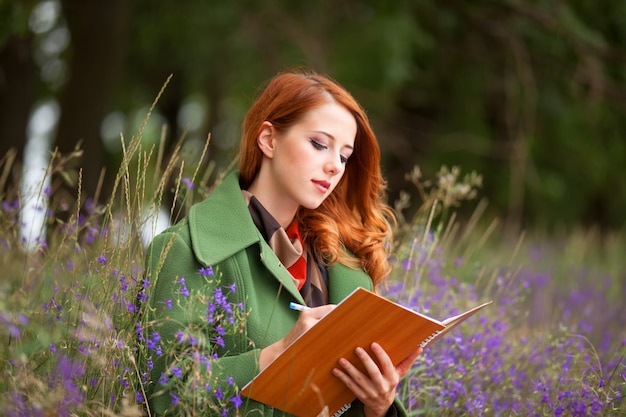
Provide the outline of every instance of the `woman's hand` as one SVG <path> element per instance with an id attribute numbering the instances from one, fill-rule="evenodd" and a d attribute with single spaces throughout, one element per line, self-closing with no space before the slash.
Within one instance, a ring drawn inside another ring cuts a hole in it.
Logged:
<path id="1" fill-rule="evenodd" d="M 259 358 L 259 362 L 260 370 L 262 370 L 286 348 L 291 343 L 321 319 L 325 315 L 334 309 L 336 305 L 330 304 L 322 306 L 311 308 L 301 312 L 297 321 L 287 335 L 283 338 L 261 350 Z"/>
<path id="2" fill-rule="evenodd" d="M 395 398 L 397 384 L 407 374 L 415 360 L 424 349 L 420 348 L 417 349 L 395 367 L 384 349 L 377 343 L 372 343 L 371 348 L 376 360 L 363 348 L 357 348 L 355 353 L 365 366 L 366 374 L 362 372 L 346 359 L 342 358 L 338 361 L 339 367 L 333 370 L 333 374 L 343 381 L 346 385 L 364 405 L 364 413 L 366 417 L 384 417 Z"/>

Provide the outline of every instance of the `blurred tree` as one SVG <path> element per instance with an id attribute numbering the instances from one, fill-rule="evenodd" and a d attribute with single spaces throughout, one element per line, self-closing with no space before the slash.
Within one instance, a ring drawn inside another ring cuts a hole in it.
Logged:
<path id="1" fill-rule="evenodd" d="M 0 196 L 4 197 L 8 187 L 16 182 L 21 177 L 20 170 L 24 144 L 26 140 L 26 128 L 30 111 L 35 100 L 37 87 L 36 70 L 33 53 L 33 34 L 28 28 L 28 20 L 35 2 L 35 1 L 0 2 L 0 58 L 0 160 L 12 150 L 16 162 L 10 166 L 13 171 L 17 171 L 0 185 Z M 9 167 L 10 161 L 6 161 Z"/>
<path id="2" fill-rule="evenodd" d="M 199 144 L 210 131 L 212 138 L 209 158 L 223 168 L 233 159 L 241 119 L 259 84 L 284 68 L 305 65 L 330 74 L 347 87 L 365 107 L 379 135 L 392 199 L 405 187 L 404 176 L 418 162 L 428 176 L 445 163 L 484 173 L 486 194 L 494 212 L 506 215 L 513 229 L 529 224 L 598 223 L 612 228 L 623 225 L 626 197 L 621 182 L 626 156 L 625 80 L 626 2 L 599 0 L 591 4 L 583 0 L 541 0 L 411 1 L 362 0 L 303 2 L 287 0 L 247 0 L 243 2 L 183 0 L 174 4 L 164 0 L 143 0 L 102 2 L 62 0 L 62 12 L 71 34 L 67 78 L 53 93 L 62 92 L 58 144 L 66 153 L 79 139 L 83 139 L 85 184 L 93 184 L 105 162 L 98 133 L 105 114 L 115 109 L 130 120 L 150 103 L 169 75 L 174 75 L 159 103 L 151 123 L 166 122 L 168 147 L 180 142 L 193 163 Z M 21 31 L 14 24 L 1 31 L 1 50 L 10 51 L 9 36 L 28 39 L 28 26 L 22 22 Z M 191 101 L 203 112 L 200 123 L 191 126 L 183 116 Z M 144 132 L 146 142 L 158 143 L 160 127 Z M 8 8 L 27 16 L 29 2 Z M 128 135 L 135 132 L 129 122 L 120 128 Z M 114 148 L 106 148 L 110 156 L 119 158 Z M 43 95 L 36 79 L 31 88 Z M 9 124 L 0 122 L 0 133 Z M 0 2 L 4 17 L 7 5 Z M 4 59 L 3 69 L 13 58 Z"/>
<path id="3" fill-rule="evenodd" d="M 129 32 L 132 3 L 125 0 L 109 0 L 105 2 L 97 0 L 63 0 L 61 4 L 71 37 L 71 42 L 68 77 L 61 94 L 61 114 L 57 131 L 56 145 L 61 154 L 70 154 L 80 141 L 85 157 L 80 163 L 83 168 L 81 192 L 86 197 L 95 197 L 102 168 L 106 166 L 106 157 L 100 131 L 103 118 L 111 108 L 122 72 Z M 67 191 L 73 191 L 76 187 L 70 187 Z"/>
<path id="4" fill-rule="evenodd" d="M 411 13 L 435 42 L 414 50 L 418 70 L 397 96 L 397 112 L 383 131 L 392 133 L 399 141 L 391 157 L 396 161 L 389 166 L 407 167 L 417 159 L 427 172 L 433 172 L 442 164 L 457 164 L 466 169 L 476 169 L 486 175 L 486 193 L 492 200 L 491 206 L 508 215 L 509 226 L 514 230 L 523 225 L 569 225 L 579 222 L 615 227 L 623 225 L 626 200 L 609 191 L 617 187 L 618 167 L 626 163 L 623 137 L 626 127 L 624 123 L 625 29 L 620 23 L 626 16 L 624 2 L 600 1 L 591 6 L 583 1 L 554 2 L 550 1 L 484 0 L 470 3 L 459 1 L 413 4 Z M 402 173 L 397 172 L 395 184 Z"/>

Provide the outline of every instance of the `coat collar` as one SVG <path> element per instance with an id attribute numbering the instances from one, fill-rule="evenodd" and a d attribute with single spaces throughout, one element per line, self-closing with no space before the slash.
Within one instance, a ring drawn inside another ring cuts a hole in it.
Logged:
<path id="1" fill-rule="evenodd" d="M 239 184 L 237 171 L 233 171 L 212 191 L 206 199 L 191 207 L 188 218 L 188 224 L 191 241 L 191 247 L 197 260 L 205 266 L 214 266 L 253 245 L 258 244 L 260 260 L 272 275 L 297 301 L 304 302 L 290 274 L 267 243 L 253 221 Z"/>
<path id="2" fill-rule="evenodd" d="M 207 198 L 190 209 L 188 219 L 192 250 L 199 262 L 205 266 L 214 265 L 255 244 L 259 244 L 261 261 L 277 280 L 299 301 L 304 302 L 288 271 L 282 265 L 255 225 L 251 217 L 239 184 L 237 171 L 233 171 L 211 192 Z M 351 268 L 340 263 L 329 267 L 329 295 L 331 303 L 339 303 L 357 287 L 372 289 L 372 280 L 363 270 Z"/>
<path id="3" fill-rule="evenodd" d="M 206 265 L 214 265 L 255 243 L 259 242 L 262 238 L 252 220 L 240 188 L 238 180 L 238 173 L 234 171 L 227 175 L 224 179 L 209 195 L 206 199 L 191 208 L 188 216 L 192 248 L 200 262 Z"/>

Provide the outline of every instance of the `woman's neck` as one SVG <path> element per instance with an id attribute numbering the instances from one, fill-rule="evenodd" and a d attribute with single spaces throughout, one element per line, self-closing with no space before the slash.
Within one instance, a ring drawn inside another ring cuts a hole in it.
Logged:
<path id="1" fill-rule="evenodd" d="M 254 195 L 255 197 L 263 206 L 276 220 L 284 229 L 287 229 L 294 219 L 298 207 L 289 208 L 284 204 L 279 197 L 272 194 L 271 190 L 261 186 L 261 183 L 255 180 L 250 186 L 247 191 Z"/>

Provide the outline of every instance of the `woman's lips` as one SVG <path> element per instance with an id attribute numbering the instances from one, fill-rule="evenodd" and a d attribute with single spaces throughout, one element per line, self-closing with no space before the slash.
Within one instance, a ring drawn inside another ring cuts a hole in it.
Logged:
<path id="1" fill-rule="evenodd" d="M 326 181 L 321 181 L 313 180 L 313 182 L 316 186 L 316 187 L 325 193 L 326 192 L 327 192 L 330 187 L 330 182 Z"/>

